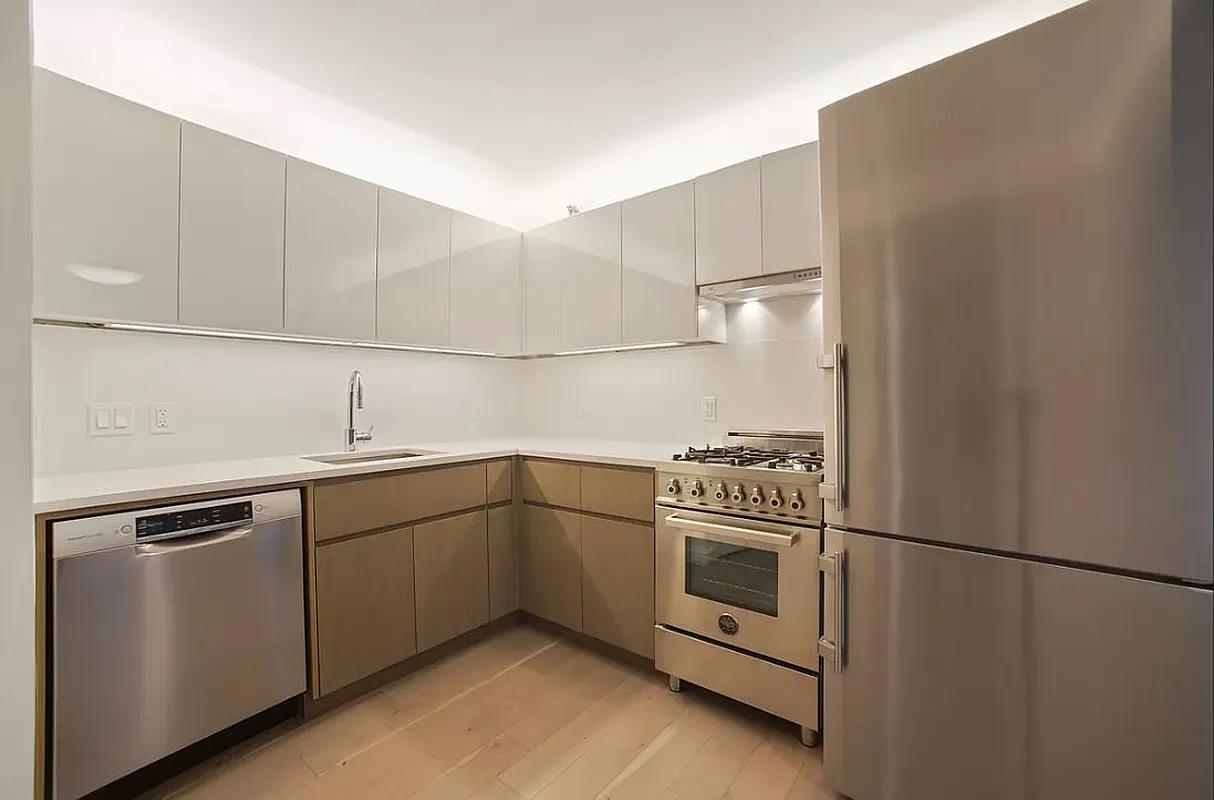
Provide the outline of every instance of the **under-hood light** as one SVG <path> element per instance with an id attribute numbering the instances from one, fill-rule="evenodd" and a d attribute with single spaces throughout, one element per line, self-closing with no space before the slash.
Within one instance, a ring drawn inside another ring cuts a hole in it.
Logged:
<path id="1" fill-rule="evenodd" d="M 681 345 L 681 342 L 664 342 L 660 343 L 653 343 L 610 346 L 580 349 L 557 351 L 552 355 L 560 356 L 627 351 L 657 349 L 676 347 Z"/>

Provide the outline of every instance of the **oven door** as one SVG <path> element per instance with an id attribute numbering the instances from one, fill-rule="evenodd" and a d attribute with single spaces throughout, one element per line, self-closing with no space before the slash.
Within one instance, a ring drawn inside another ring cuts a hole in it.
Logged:
<path id="1" fill-rule="evenodd" d="M 817 639 L 819 627 L 819 571 L 820 531 L 816 528 L 761 521 L 727 514 L 658 506 L 656 544 L 656 622 L 810 670 L 818 670 Z"/>

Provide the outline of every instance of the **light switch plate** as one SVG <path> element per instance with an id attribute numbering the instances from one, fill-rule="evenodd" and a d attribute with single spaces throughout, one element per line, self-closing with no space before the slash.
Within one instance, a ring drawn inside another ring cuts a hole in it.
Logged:
<path id="1" fill-rule="evenodd" d="M 88 434 L 93 437 L 128 436 L 132 434 L 131 420 L 133 413 L 133 403 L 89 403 L 87 407 L 88 419 Z"/>
<path id="2" fill-rule="evenodd" d="M 716 421 L 717 417 L 717 398 L 714 396 L 706 396 L 701 398 L 701 417 L 702 421 L 711 422 Z"/>
<path id="3" fill-rule="evenodd" d="M 154 434 L 170 434 L 175 432 L 176 426 L 176 412 L 174 403 L 162 402 L 154 402 L 150 404 L 149 417 L 149 433 Z"/>

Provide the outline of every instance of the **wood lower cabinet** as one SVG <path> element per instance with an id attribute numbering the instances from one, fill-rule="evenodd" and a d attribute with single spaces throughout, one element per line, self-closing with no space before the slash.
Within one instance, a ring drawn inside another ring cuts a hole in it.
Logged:
<path id="1" fill-rule="evenodd" d="M 488 509 L 489 596 L 490 618 L 497 619 L 520 608 L 519 589 L 519 535 L 516 523 L 517 507 L 508 505 Z"/>
<path id="2" fill-rule="evenodd" d="M 581 507 L 581 476 L 580 467 L 575 463 L 527 458 L 522 461 L 520 471 L 521 492 L 524 501 L 546 505 L 550 505 L 576 509 Z"/>
<path id="3" fill-rule="evenodd" d="M 318 630 L 320 694 L 326 694 L 403 660 L 416 652 L 414 592 L 414 534 L 412 528 L 402 528 L 319 547 L 316 551 L 316 593 Z"/>
<path id="4" fill-rule="evenodd" d="M 413 547 L 416 595 L 417 645 L 419 651 L 423 651 L 475 628 L 489 621 L 489 577 L 486 510 L 479 511 L 416 525 L 413 530 Z"/>
<path id="5" fill-rule="evenodd" d="M 651 659 L 654 655 L 654 530 L 652 526 L 586 516 L 581 519 L 582 602 L 582 631 L 588 635 Z"/>
<path id="6" fill-rule="evenodd" d="M 576 512 L 524 505 L 522 529 L 520 533 L 520 597 L 523 610 L 570 629 L 582 631 L 581 530 L 582 516 Z"/>
<path id="7" fill-rule="evenodd" d="M 623 467 L 600 467 L 582 466 L 581 471 L 581 509 L 590 512 L 651 522 L 654 518 L 654 471 Z"/>

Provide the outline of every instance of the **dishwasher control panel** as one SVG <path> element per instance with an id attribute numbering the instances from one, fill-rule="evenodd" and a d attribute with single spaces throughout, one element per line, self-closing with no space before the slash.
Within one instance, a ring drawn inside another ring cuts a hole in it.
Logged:
<path id="1" fill-rule="evenodd" d="M 132 545 L 192 536 L 301 515 L 301 498 L 298 490 L 284 490 L 257 495 L 215 499 L 209 501 L 148 508 L 100 516 L 52 522 L 51 527 L 51 558 L 58 559 Z"/>

